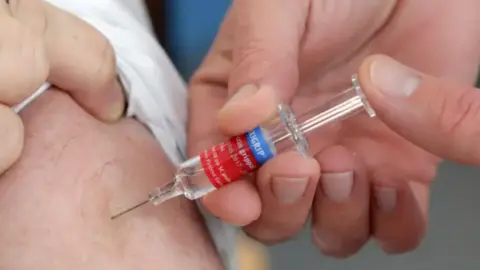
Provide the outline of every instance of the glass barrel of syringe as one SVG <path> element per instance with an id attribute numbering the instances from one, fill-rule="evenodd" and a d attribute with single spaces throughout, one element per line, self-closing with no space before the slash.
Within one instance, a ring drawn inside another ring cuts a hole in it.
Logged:
<path id="1" fill-rule="evenodd" d="M 254 171 L 277 154 L 288 150 L 295 149 L 304 155 L 308 155 L 309 145 L 306 136 L 311 135 L 313 131 L 331 123 L 350 117 L 364 111 L 374 117 L 374 112 L 369 105 L 355 79 L 353 78 L 353 87 L 335 96 L 326 102 L 303 114 L 296 116 L 288 106 L 283 104 L 279 105 L 277 116 L 267 123 L 247 133 L 233 137 L 226 141 L 202 152 L 201 154 L 182 163 L 179 167 L 176 180 L 184 195 L 191 200 L 197 199 L 214 190 L 238 180 Z"/>

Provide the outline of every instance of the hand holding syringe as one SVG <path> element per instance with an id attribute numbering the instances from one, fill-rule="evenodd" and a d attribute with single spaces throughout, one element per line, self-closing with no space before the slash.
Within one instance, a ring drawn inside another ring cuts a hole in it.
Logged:
<path id="1" fill-rule="evenodd" d="M 183 162 L 179 167 L 175 176 L 172 181 L 150 193 L 148 199 L 132 207 L 113 216 L 113 219 L 150 202 L 156 205 L 175 197 L 182 195 L 191 200 L 197 199 L 223 186 L 227 185 L 256 170 L 278 153 L 294 148 L 303 155 L 308 155 L 309 144 L 305 136 L 313 131 L 330 123 L 350 117 L 364 111 L 371 117 L 376 115 L 368 103 L 354 75 L 352 79 L 352 87 L 336 96 L 328 102 L 304 114 L 296 116 L 287 105 L 282 104 L 278 105 L 278 113 L 276 118 L 271 120 L 268 125 L 262 125 L 245 134 L 233 137 L 229 140 L 204 151 L 200 155 Z"/>

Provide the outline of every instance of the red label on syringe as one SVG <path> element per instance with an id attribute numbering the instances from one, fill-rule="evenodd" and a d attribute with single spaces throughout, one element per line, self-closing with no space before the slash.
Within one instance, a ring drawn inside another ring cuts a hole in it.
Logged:
<path id="1" fill-rule="evenodd" d="M 261 165 L 273 157 L 274 153 L 268 143 L 261 128 L 257 128 L 248 133 L 238 136 L 233 137 L 229 140 L 203 152 L 200 156 L 200 160 L 205 173 L 214 187 L 219 188 L 237 180 L 242 176 L 247 174 L 255 170 Z"/>

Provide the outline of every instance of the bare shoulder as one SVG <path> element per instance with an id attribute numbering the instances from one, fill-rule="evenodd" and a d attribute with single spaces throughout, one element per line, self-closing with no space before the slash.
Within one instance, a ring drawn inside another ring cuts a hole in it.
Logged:
<path id="1" fill-rule="evenodd" d="M 20 270 L 33 268 L 42 269 L 102 269 L 209 269 L 222 269 L 219 259 L 201 216 L 193 204 L 181 198 L 159 207 L 148 206 L 114 221 L 109 220 L 112 214 L 145 198 L 151 189 L 172 177 L 174 168 L 159 145 L 142 125 L 132 119 L 113 124 L 103 124 L 86 114 L 68 95 L 50 90 L 22 113 L 26 132 L 24 153 L 19 162 L 0 179 L 0 269 Z"/>

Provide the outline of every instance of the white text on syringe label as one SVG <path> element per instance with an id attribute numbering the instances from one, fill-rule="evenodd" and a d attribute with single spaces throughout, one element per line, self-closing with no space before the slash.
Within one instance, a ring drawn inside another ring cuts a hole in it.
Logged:
<path id="1" fill-rule="evenodd" d="M 218 188 L 237 180 L 242 176 L 247 174 L 255 170 L 261 165 L 270 159 L 274 156 L 266 140 L 260 127 L 258 127 L 250 132 L 242 135 L 233 137 L 229 140 L 203 152 L 200 156 L 200 160 L 203 168 L 212 185 Z"/>

